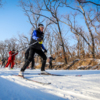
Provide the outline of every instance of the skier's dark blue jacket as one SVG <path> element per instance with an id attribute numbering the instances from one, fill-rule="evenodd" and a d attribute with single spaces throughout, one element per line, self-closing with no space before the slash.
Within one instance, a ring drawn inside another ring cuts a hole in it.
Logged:
<path id="1" fill-rule="evenodd" d="M 44 34 L 44 33 L 38 30 L 34 30 L 32 34 L 31 40 L 30 44 L 31 44 L 37 41 L 38 38 L 42 38 L 43 40 Z M 32 46 L 32 48 L 41 49 L 42 46 L 42 49 L 46 50 L 43 44 L 36 43 L 36 44 Z"/>

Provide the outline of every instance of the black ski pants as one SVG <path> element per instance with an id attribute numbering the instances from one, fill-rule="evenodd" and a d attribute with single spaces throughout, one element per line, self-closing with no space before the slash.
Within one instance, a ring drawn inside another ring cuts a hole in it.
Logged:
<path id="1" fill-rule="evenodd" d="M 39 54 L 43 59 L 41 69 L 41 71 L 45 71 L 45 67 L 46 61 L 47 58 L 45 54 L 41 49 L 39 50 L 34 48 L 30 48 L 29 53 L 28 59 L 26 60 L 24 65 L 21 69 L 21 70 L 23 73 L 33 59 L 35 53 Z"/>
<path id="2" fill-rule="evenodd" d="M 25 62 L 27 60 L 29 56 L 29 52 L 30 48 L 28 48 L 25 53 Z M 34 67 L 34 56 L 31 63 L 31 69 L 35 68 Z"/>
<path id="3" fill-rule="evenodd" d="M 49 68 L 52 69 L 52 62 L 50 60 L 49 64 Z"/>
<path id="4" fill-rule="evenodd" d="M 1 67 L 4 66 L 5 66 L 5 61 L 3 61 Z"/>

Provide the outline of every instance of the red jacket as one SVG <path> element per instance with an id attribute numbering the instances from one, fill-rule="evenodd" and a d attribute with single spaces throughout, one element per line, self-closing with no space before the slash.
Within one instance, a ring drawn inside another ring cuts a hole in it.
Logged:
<path id="1" fill-rule="evenodd" d="M 19 54 L 17 53 L 12 53 L 12 51 L 9 52 L 9 56 L 8 60 L 15 60 L 15 55 Z"/>

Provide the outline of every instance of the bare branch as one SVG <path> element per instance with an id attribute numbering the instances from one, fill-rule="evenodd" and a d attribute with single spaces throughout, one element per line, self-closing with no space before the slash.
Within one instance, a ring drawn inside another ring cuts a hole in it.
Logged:
<path id="1" fill-rule="evenodd" d="M 83 14 L 83 12 L 81 10 L 77 9 L 74 8 L 70 6 L 65 6 L 68 7 L 74 10 L 78 11 Z"/>
<path id="2" fill-rule="evenodd" d="M 77 0 L 78 2 L 83 3 L 89 3 L 93 4 L 97 6 L 100 6 L 100 4 L 90 1 L 85 1 Z"/>

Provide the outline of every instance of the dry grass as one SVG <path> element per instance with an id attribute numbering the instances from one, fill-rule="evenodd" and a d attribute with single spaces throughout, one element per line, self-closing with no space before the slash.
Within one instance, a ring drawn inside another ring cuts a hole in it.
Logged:
<path id="1" fill-rule="evenodd" d="M 53 65 L 53 69 L 59 70 L 62 69 L 66 70 L 67 69 L 71 70 L 80 69 L 84 70 L 91 69 L 100 69 L 100 65 L 97 64 L 99 63 L 95 60 L 91 59 L 84 59 L 82 60 L 74 60 L 74 61 L 69 63 L 65 65 L 66 64 L 58 65 Z M 47 65 L 46 70 L 48 67 Z M 91 67 L 96 66 L 93 68 Z M 81 66 L 80 67 L 80 68 L 77 67 Z"/>

